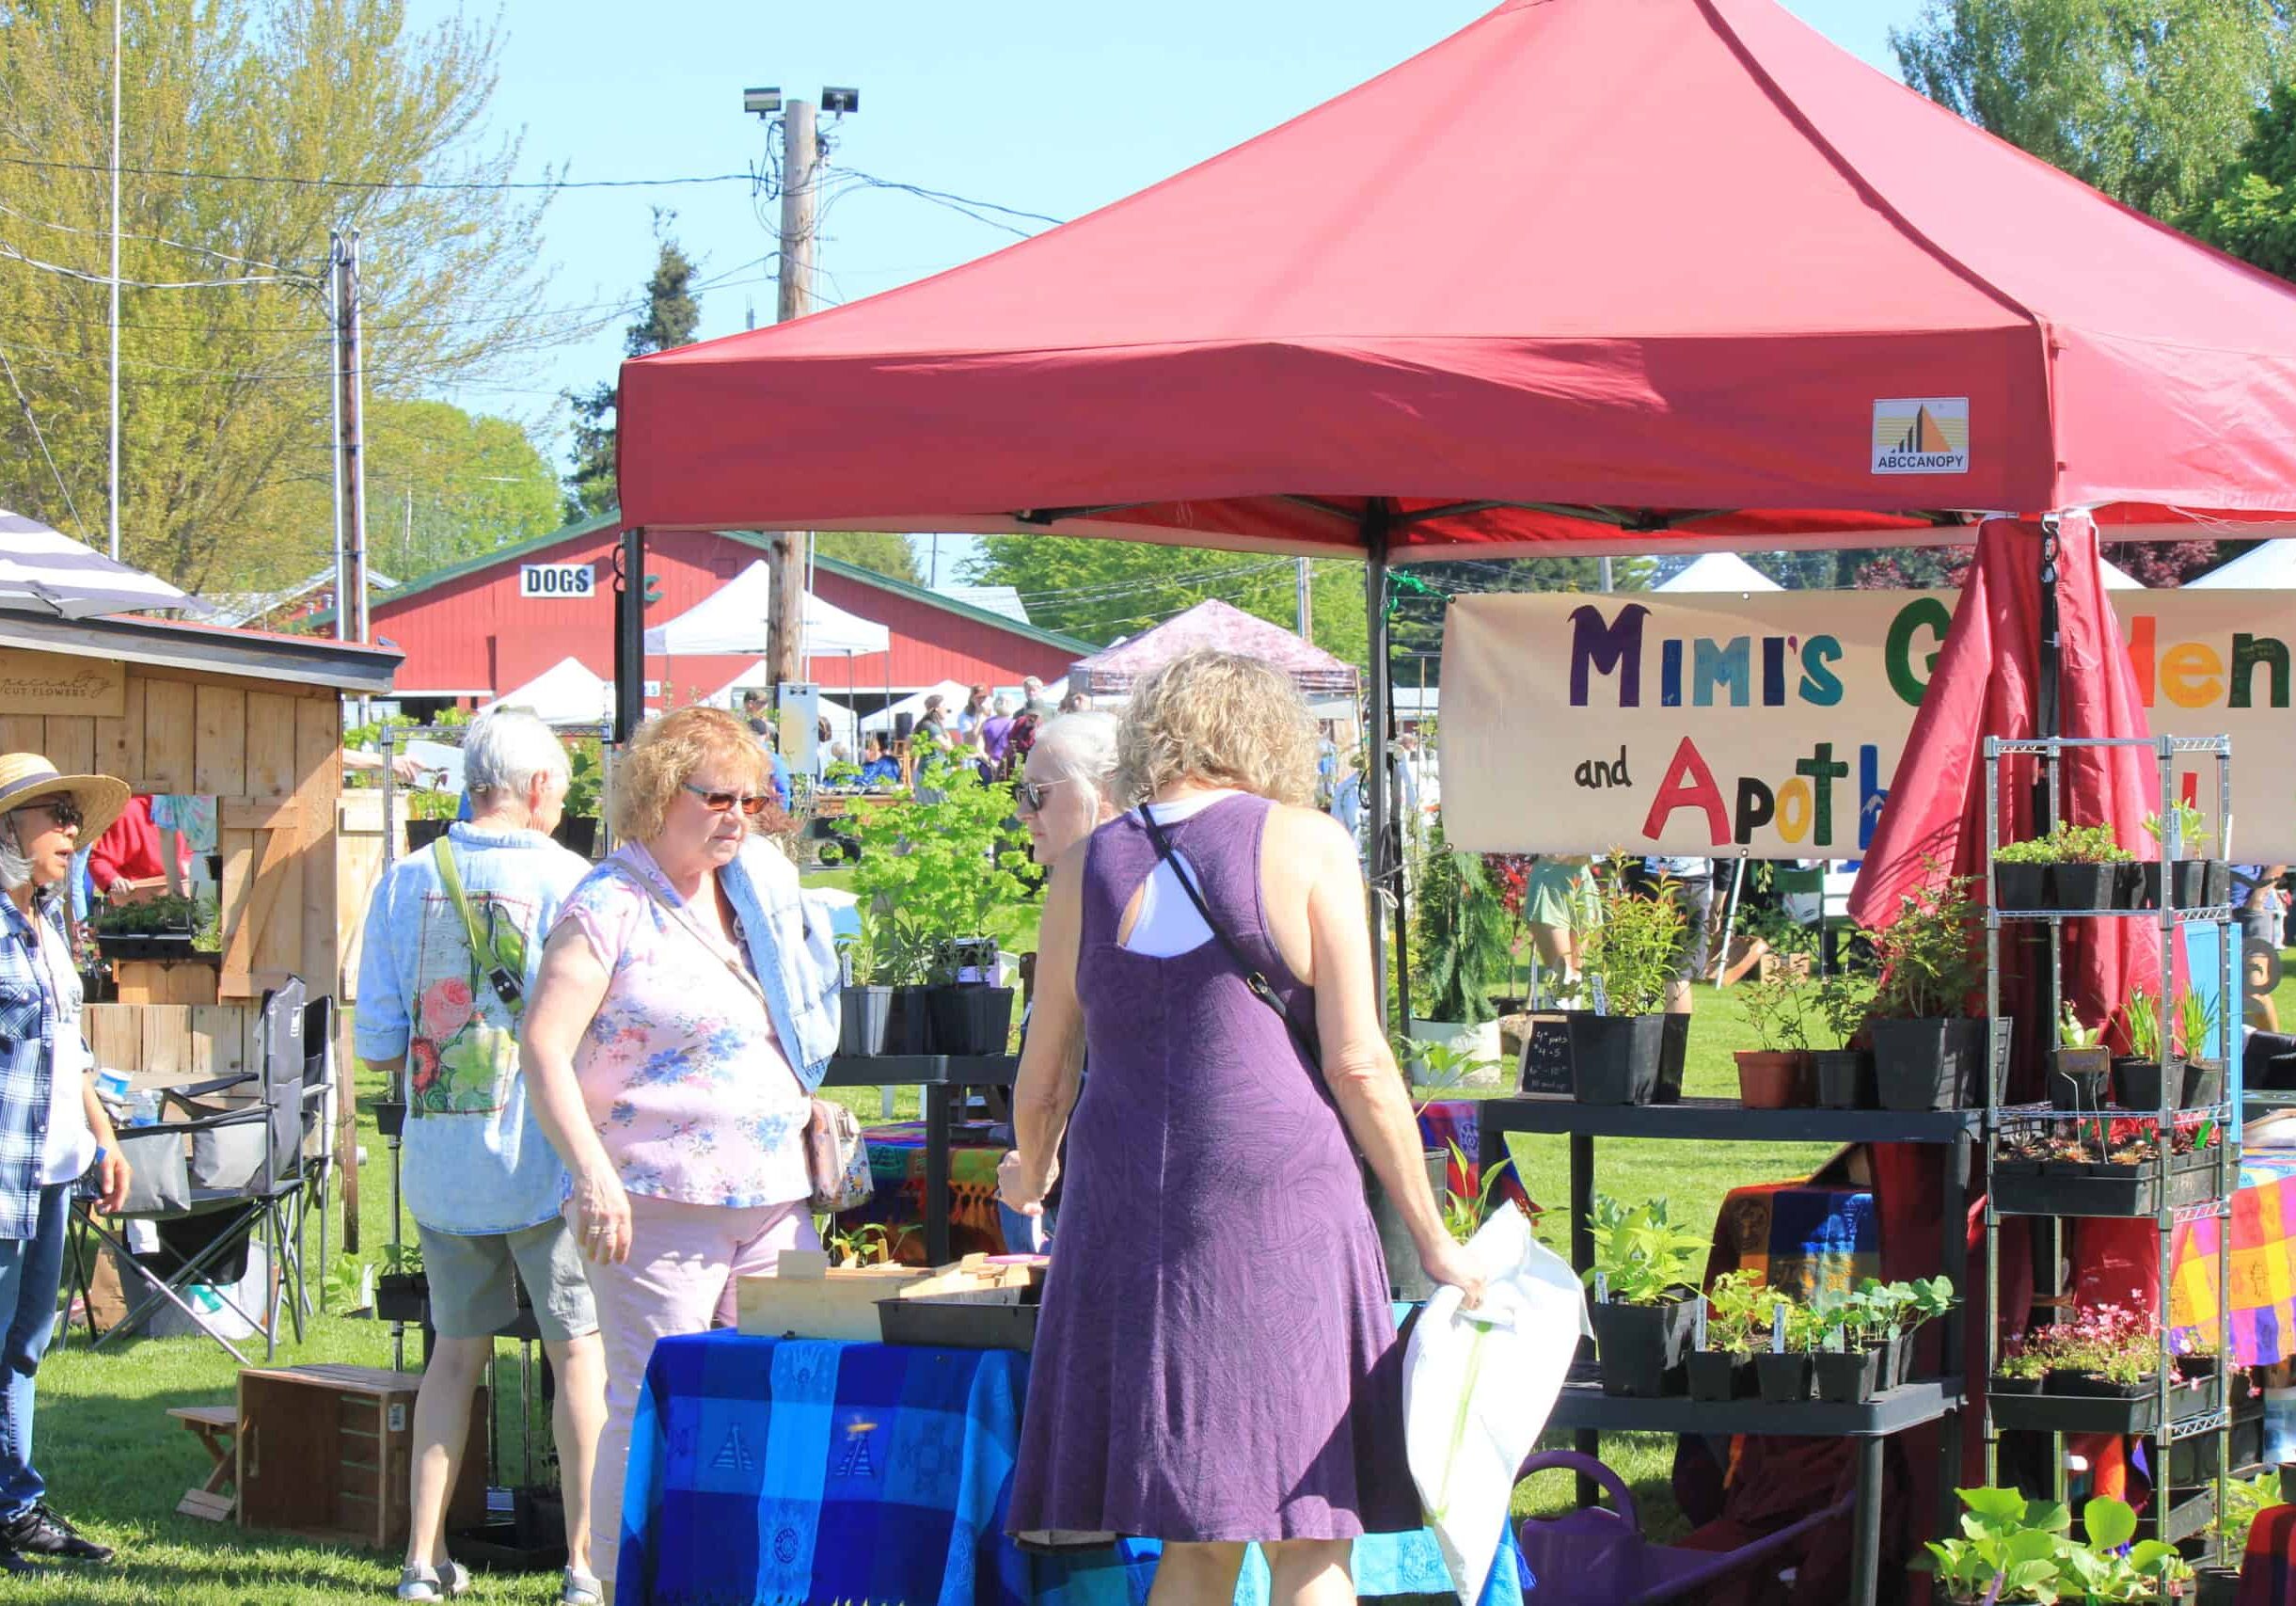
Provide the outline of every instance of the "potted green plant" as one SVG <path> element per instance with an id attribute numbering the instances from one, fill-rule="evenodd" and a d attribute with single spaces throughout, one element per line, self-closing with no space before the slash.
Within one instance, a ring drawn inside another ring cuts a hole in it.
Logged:
<path id="1" fill-rule="evenodd" d="M 2148 861 L 2140 867 L 2141 907 L 2161 908 L 2165 897 L 2178 909 L 2225 906 L 2230 902 L 2230 867 L 2228 862 L 2209 857 L 2208 851 L 2214 843 L 2214 833 L 2205 814 L 2194 804 L 2180 802 L 2172 804 L 2166 815 L 2148 814 L 2144 826 L 2159 846 L 2157 861 Z"/>
<path id="2" fill-rule="evenodd" d="M 2060 1110 L 2095 1112 L 2103 1106 L 2112 1068 L 2110 1051 L 2101 1044 L 2102 1027 L 2084 1026 L 2070 1002 L 2066 1001 L 2060 1010 L 2059 1043 L 2052 1056 L 2050 1088 L 2052 1107 Z"/>
<path id="3" fill-rule="evenodd" d="M 848 1057 L 876 1057 L 885 1054 L 893 1003 L 893 985 L 879 980 L 879 919 L 864 910 L 861 916 L 859 932 L 845 944 L 841 958 L 843 983 L 840 994 L 841 1015 L 839 1055 Z"/>
<path id="4" fill-rule="evenodd" d="M 1488 1059 L 1498 1057 L 1496 1017 L 1489 997 L 1512 982 L 1514 921 L 1484 856 L 1450 849 L 1438 814 L 1431 826 L 1418 883 L 1418 904 L 1414 934 L 1411 1037 L 1465 1047 Z"/>
<path id="5" fill-rule="evenodd" d="M 2053 909 L 2054 891 L 2049 871 L 2055 861 L 2050 839 L 2042 837 L 2003 844 L 1996 849 L 1993 858 L 1994 908 L 2001 911 L 2023 913 Z"/>
<path id="6" fill-rule="evenodd" d="M 1973 878 L 1943 876 L 1934 860 L 1927 863 L 1931 882 L 1903 896 L 1895 921 L 1873 935 L 1881 973 L 1871 1026 L 1879 1100 L 1883 1108 L 1898 1110 L 1953 1109 L 1972 1104 L 1978 1070 L 1986 1061 L 1986 1023 L 1961 1013 L 1966 1001 L 1981 977 L 1977 910 L 1971 899 Z"/>
<path id="7" fill-rule="evenodd" d="M 1572 1011 L 1568 1017 L 1574 1093 L 1581 1103 L 1648 1104 L 1657 1089 L 1665 1026 L 1665 993 L 1675 967 L 1685 916 L 1677 902 L 1669 897 L 1640 898 L 1629 887 L 1624 859 L 1615 857 L 1596 874 L 1602 923 L 1586 935 L 1583 960 L 1587 989 L 1599 1003 L 1596 1011 Z"/>
<path id="8" fill-rule="evenodd" d="M 2039 1393 L 2050 1362 L 2045 1352 L 2029 1347 L 2023 1340 L 2014 1340 L 2004 1347 L 1987 1381 L 1987 1392 L 1997 1395 L 2026 1395 Z"/>
<path id="9" fill-rule="evenodd" d="M 385 1270 L 377 1279 L 372 1308 L 376 1319 L 415 1324 L 422 1323 L 427 1317 L 427 1278 L 419 1243 L 396 1242 L 385 1245 Z"/>
<path id="10" fill-rule="evenodd" d="M 1758 1396 L 1766 1403 L 1789 1404 L 1811 1399 L 1814 1374 L 1814 1352 L 1822 1333 L 1817 1315 L 1809 1305 L 1781 1300 L 1771 1312 L 1772 1325 L 1767 1347 L 1755 1355 Z"/>
<path id="11" fill-rule="evenodd" d="M 2245 1554 L 2253 1523 L 2265 1509 L 2285 1503 L 2283 1476 L 2274 1469 L 2251 1479 L 2231 1479 L 2225 1486 L 2225 1504 L 2216 1519 L 2215 1532 L 2223 1542 L 2224 1552 L 2238 1558 Z M 2195 1569 L 2196 1606 L 2237 1606 L 2240 1568 L 2237 1562 L 2229 1567 L 2203 1565 Z"/>
<path id="12" fill-rule="evenodd" d="M 1693 1400 L 1719 1402 L 1750 1397 L 1757 1391 L 1753 1359 L 1758 1336 L 1766 1334 L 1770 1309 L 1783 1297 L 1766 1286 L 1758 1273 L 1742 1269 L 1718 1275 L 1706 1292 L 1702 1341 L 1685 1357 L 1687 1391 Z"/>
<path id="13" fill-rule="evenodd" d="M 410 853 L 427 850 L 434 841 L 445 835 L 460 811 L 461 798 L 456 792 L 420 787 L 406 788 L 399 794 L 405 817 L 405 836 Z"/>
<path id="14" fill-rule="evenodd" d="M 2082 825 L 2060 822 L 2041 844 L 2051 862 L 2049 875 L 2053 903 L 2035 906 L 2078 913 L 2130 906 L 2131 899 L 2124 895 L 2124 877 L 2119 867 L 2133 861 L 2133 854 L 2120 844 L 2111 824 Z"/>
<path id="15" fill-rule="evenodd" d="M 581 738 L 568 743 L 569 782 L 560 822 L 551 835 L 562 845 L 583 857 L 595 859 L 597 852 L 603 775 L 603 756 L 598 738 Z"/>
<path id="16" fill-rule="evenodd" d="M 88 922 L 98 949 L 105 960 L 171 962 L 197 959 L 220 960 L 220 939 L 215 898 L 165 893 L 135 903 L 100 905 Z"/>
<path id="17" fill-rule="evenodd" d="M 1744 1108 L 1778 1109 L 1809 1105 L 1812 1097 L 1812 1072 L 1805 1015 L 1812 1002 L 1809 981 L 1781 968 L 1766 979 L 1739 985 L 1741 1008 L 1761 1046 L 1755 1050 L 1734 1051 Z"/>
<path id="18" fill-rule="evenodd" d="M 1650 1398 L 1685 1391 L 1684 1361 L 1695 1319 L 1698 1278 L 1710 1246 L 1707 1235 L 1671 1223 L 1663 1198 L 1631 1208 L 1607 1196 L 1597 1196 L 1588 1221 L 1594 1246 L 1593 1264 L 1583 1275 L 1596 1294 L 1590 1311 L 1605 1393 Z"/>
<path id="19" fill-rule="evenodd" d="M 2082 1515 L 2082 1541 L 2072 1539 L 2070 1512 L 2060 1502 L 2029 1501 L 2017 1489 L 1986 1487 L 1956 1490 L 1966 1509 L 1959 1538 L 1927 1541 L 1927 1555 L 1914 1565 L 1935 1574 L 1940 1597 L 1956 1606 L 2024 1606 L 2067 1600 L 2097 1602 L 2165 1602 L 2181 1594 L 2194 1575 L 2172 1545 L 2158 1539 L 2136 1541 L 2137 1519 L 2133 1508 L 2119 1500 L 2098 1498 L 2084 1503 Z"/>
<path id="20" fill-rule="evenodd" d="M 2186 989 L 2180 993 L 2177 1003 L 2177 1042 L 2186 1067 L 2180 1099 L 2185 1107 L 2212 1106 L 2223 1099 L 2226 1064 L 2220 1052 L 2222 1014 L 2217 998 Z"/>
<path id="21" fill-rule="evenodd" d="M 2161 1000 L 2146 988 L 2135 988 L 2122 1012 L 2122 1026 L 2131 1053 L 2112 1057 L 2110 1064 L 2114 1103 L 2125 1109 L 2158 1110 L 2163 1106 L 2163 1089 L 2177 1088 L 2180 1099 L 2185 1078 L 2184 1065 L 2172 1049 L 2174 1039 L 2165 1020 Z"/>
<path id="22" fill-rule="evenodd" d="M 1873 973 L 1844 968 L 1829 974 L 1817 983 L 1813 1007 L 1837 1046 L 1813 1052 L 1815 1102 L 1821 1108 L 1876 1108 L 1879 1102 L 1872 1050 L 1856 1046 L 1857 1039 L 1863 1033 L 1876 998 L 1876 979 Z"/>

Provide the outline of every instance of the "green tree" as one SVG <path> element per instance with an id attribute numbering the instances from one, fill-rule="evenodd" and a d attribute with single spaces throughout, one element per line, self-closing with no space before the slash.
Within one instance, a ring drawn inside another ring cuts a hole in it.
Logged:
<path id="1" fill-rule="evenodd" d="M 2188 221 L 2195 234 L 2250 263 L 2285 278 L 2296 278 L 2296 88 L 2276 84 L 2266 105 L 2256 112 L 2238 160 L 2225 168 Z"/>
<path id="2" fill-rule="evenodd" d="M 625 354 L 632 358 L 692 342 L 700 322 L 700 304 L 692 285 L 699 269 L 667 231 L 675 213 L 656 207 L 653 220 L 658 247 L 657 264 L 646 284 L 641 314 L 625 328 Z M 568 520 L 579 520 L 609 512 L 618 505 L 616 380 L 610 378 L 589 390 L 566 395 L 573 412 L 572 471 L 567 475 L 564 512 Z"/>
<path id="3" fill-rule="evenodd" d="M 965 574 L 973 583 L 1009 584 L 1019 591 L 1034 623 L 1103 644 L 1145 630 L 1211 596 L 1288 628 L 1296 626 L 1296 570 L 1291 558 L 1263 553 L 1244 554 L 1109 539 L 1034 536 L 986 536 Z M 1349 560 L 1316 560 L 1311 566 L 1312 636 L 1318 645 L 1359 668 L 1368 662 L 1362 564 Z"/>
<path id="4" fill-rule="evenodd" d="M 498 33 L 455 15 L 423 29 L 408 24 L 403 0 L 125 0 L 121 300 L 123 556 L 191 589 L 242 587 L 302 578 L 332 551 L 327 499 L 308 494 L 329 471 L 330 331 L 320 302 L 331 229 L 361 231 L 367 376 L 372 403 L 525 379 L 539 352 L 589 331 L 546 309 L 538 226 L 548 196 L 487 187 L 525 175 L 517 143 L 486 138 L 484 122 L 497 82 Z M 102 545 L 105 507 L 106 358 L 110 7 L 91 0 L 0 5 L 0 336 L 55 465 L 54 473 L 13 394 L 0 407 L 0 501 Z M 409 181 L 478 187 L 393 188 Z"/>
<path id="5" fill-rule="evenodd" d="M 1942 105 L 2138 209 L 2172 222 L 2184 217 L 2209 192 L 2250 132 L 2252 115 L 2287 70 L 2290 17 L 2286 0 L 1931 0 L 1916 25 L 1890 35 L 1905 81 Z"/>
<path id="6" fill-rule="evenodd" d="M 380 404 L 371 411 L 367 475 L 371 562 L 397 580 L 405 580 L 507 544 L 556 529 L 561 512 L 557 479 L 551 464 L 520 425 L 505 419 L 469 414 L 441 401 L 401 401 Z"/>
<path id="7" fill-rule="evenodd" d="M 817 553 L 913 584 L 924 583 L 908 537 L 897 533 L 872 532 L 822 532 L 815 536 Z"/>

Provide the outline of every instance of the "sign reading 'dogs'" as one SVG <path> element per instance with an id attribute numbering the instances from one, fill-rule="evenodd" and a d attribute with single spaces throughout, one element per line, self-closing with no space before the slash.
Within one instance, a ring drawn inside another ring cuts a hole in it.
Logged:
<path id="1" fill-rule="evenodd" d="M 521 598 L 566 599 L 589 598 L 595 593 L 594 566 L 589 564 L 530 564 L 519 566 L 519 595 Z"/>
<path id="2" fill-rule="evenodd" d="M 1444 827 L 1452 847 L 1474 851 L 1849 859 L 1868 846 L 1959 598 L 1954 592 L 1784 592 L 1759 594 L 1512 594 L 1459 598 L 1449 610 L 1444 644 L 1441 724 Z M 2286 593 L 2170 589 L 2115 593 L 2113 602 L 2141 705 L 2154 733 L 2231 737 L 2235 859 L 2296 861 L 2296 638 Z M 2172 786 L 2214 815 L 2215 758 L 2179 755 Z"/>

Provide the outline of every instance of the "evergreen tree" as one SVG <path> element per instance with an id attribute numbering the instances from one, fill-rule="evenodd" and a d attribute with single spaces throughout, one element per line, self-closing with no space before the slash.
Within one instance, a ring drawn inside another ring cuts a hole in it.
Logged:
<path id="1" fill-rule="evenodd" d="M 589 519 L 618 505 L 616 381 L 610 379 L 586 391 L 566 394 L 574 414 L 571 471 L 566 478 L 565 514 L 569 520 Z M 657 265 L 646 285 L 644 310 L 625 330 L 625 356 L 634 358 L 691 343 L 698 328 L 701 309 L 691 284 L 699 269 L 667 231 L 675 213 L 657 207 L 654 216 L 658 250 Z"/>

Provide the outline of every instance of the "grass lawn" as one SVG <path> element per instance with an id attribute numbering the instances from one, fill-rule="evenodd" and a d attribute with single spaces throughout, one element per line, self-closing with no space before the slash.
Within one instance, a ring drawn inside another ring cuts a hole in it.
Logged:
<path id="1" fill-rule="evenodd" d="M 95 1602 L 163 1606 L 218 1606 L 385 1599 L 396 1579 L 397 1558 L 178 1518 L 174 1503 L 207 1474 L 206 1457 L 195 1439 L 163 1413 L 171 1406 L 229 1401 L 235 1394 L 235 1365 L 220 1347 L 201 1338 L 135 1341 L 92 1355 L 77 1338 L 53 1349 L 40 1372 L 39 1459 L 57 1508 L 120 1550 L 120 1560 L 102 1569 L 51 1569 L 35 1579 L 0 1578 L 0 1606 Z M 1619 1140 L 1600 1145 L 1598 1180 L 1606 1190 L 1629 1199 L 1664 1195 L 1680 1219 L 1705 1224 L 1732 1185 L 1805 1175 L 1829 1153 L 1824 1146 L 1669 1144 Z M 1696 1094 L 1735 1094 L 1730 1050 L 1752 1044 L 1734 1000 L 1699 989 L 1685 1088 Z M 1662 1535 L 1679 1523 L 1666 1487 L 1673 1440 L 1657 1436 L 1625 1436 L 1606 1441 L 1604 1456 L 1634 1485 L 1648 1519 Z M 322 1312 L 300 1345 L 281 1344 L 279 1365 L 316 1360 L 390 1365 L 387 1327 Z M 361 1082 L 359 1129 L 367 1158 L 360 1171 L 361 1261 L 375 1262 L 389 1235 L 389 1158 L 372 1122 L 373 1087 Z M 1533 1197 L 1556 1211 L 1546 1236 L 1566 1242 L 1567 1156 L 1560 1138 L 1515 1138 L 1515 1155 Z M 517 1456 L 515 1345 L 500 1345 L 499 1436 L 515 1474 Z M 555 1599 L 556 1574 L 483 1579 L 478 1598 L 538 1603 Z M 1568 1479 L 1551 1474 L 1517 1492 L 1518 1509 L 1560 1509 L 1572 1497 Z M 866 1118 L 877 1118 L 878 1094 L 863 1089 L 840 1094 Z M 2275 994 L 2283 1020 L 2296 1023 L 2296 976 Z M 914 1117 L 914 1090 L 898 1095 L 896 1113 Z M 546 1439 L 546 1423 L 536 1431 L 537 1461 Z M 329 1241 L 340 1242 L 338 1208 Z"/>

